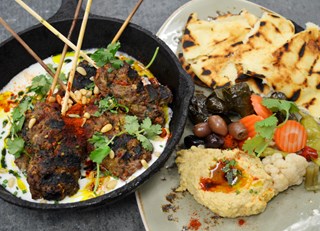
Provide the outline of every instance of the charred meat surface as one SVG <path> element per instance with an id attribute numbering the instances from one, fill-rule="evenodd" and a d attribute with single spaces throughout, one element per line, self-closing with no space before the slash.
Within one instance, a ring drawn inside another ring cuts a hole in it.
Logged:
<path id="1" fill-rule="evenodd" d="M 162 125 L 165 123 L 163 108 L 163 105 L 170 103 L 172 100 L 172 92 L 165 86 L 160 85 L 156 82 L 150 81 L 146 78 L 143 80 L 134 69 L 131 68 L 125 61 L 124 64 L 120 69 L 112 69 L 112 65 L 108 64 L 97 70 L 97 73 L 94 79 L 95 85 L 97 85 L 100 91 L 103 96 L 114 96 L 120 104 L 126 105 L 129 109 L 129 113 L 136 116 L 141 120 L 148 117 L 155 123 Z"/>
<path id="2" fill-rule="evenodd" d="M 113 175 L 120 178 L 120 179 L 125 180 L 129 177 L 135 172 L 142 167 L 141 160 L 143 159 L 147 162 L 151 160 L 151 156 L 152 152 L 146 150 L 142 147 L 140 142 L 135 138 L 129 135 L 125 135 L 115 138 L 113 145 L 111 147 L 115 154 L 115 158 L 105 158 L 102 164 L 103 167 L 109 171 Z"/>
<path id="3" fill-rule="evenodd" d="M 33 109 L 26 112 L 24 125 L 20 135 L 24 139 L 26 153 L 16 160 L 16 164 L 27 173 L 27 179 L 33 199 L 62 200 L 66 197 L 74 195 L 79 189 L 79 179 L 81 175 L 81 164 L 88 159 L 90 152 L 94 150 L 94 146 L 88 141 L 96 132 L 100 132 L 105 125 L 110 124 L 112 129 L 104 133 L 110 140 L 113 136 L 117 136 L 110 145 L 115 155 L 106 157 L 101 164 L 101 169 L 106 170 L 116 177 L 125 180 L 142 167 L 141 160 L 150 161 L 152 152 L 145 149 L 136 137 L 126 134 L 118 135 L 124 128 L 126 115 L 135 115 L 141 121 L 148 116 L 153 123 L 165 125 L 164 106 L 172 101 L 172 94 L 169 88 L 161 85 L 155 80 L 142 77 L 125 62 L 121 68 L 110 71 L 111 65 L 107 64 L 95 72 L 85 60 L 79 64 L 80 69 L 77 71 L 73 88 L 82 90 L 86 85 L 94 83 L 89 78 L 95 75 L 94 82 L 100 90 L 100 94 L 91 94 L 85 104 L 77 103 L 68 108 L 65 116 L 61 116 L 61 105 L 57 102 L 37 102 L 33 105 Z M 99 112 L 99 101 L 108 96 L 115 98 L 118 103 L 128 108 L 128 112 L 124 110 Z M 61 99 L 65 93 L 60 89 L 54 96 Z M 29 124 L 31 119 L 36 121 L 30 128 Z M 89 114 L 89 117 L 84 117 L 84 114 Z"/>

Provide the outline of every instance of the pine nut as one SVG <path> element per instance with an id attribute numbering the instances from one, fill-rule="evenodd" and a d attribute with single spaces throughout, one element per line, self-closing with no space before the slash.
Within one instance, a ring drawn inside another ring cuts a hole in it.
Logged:
<path id="1" fill-rule="evenodd" d="M 79 118 L 81 117 L 77 114 L 68 114 L 68 117 L 73 118 Z"/>
<path id="2" fill-rule="evenodd" d="M 51 96 L 48 98 L 48 102 L 52 103 L 56 101 L 55 97 Z"/>
<path id="3" fill-rule="evenodd" d="M 60 95 L 56 95 L 56 99 L 59 104 L 61 105 L 62 99 Z"/>
<path id="4" fill-rule="evenodd" d="M 112 180 L 110 181 L 106 184 L 106 188 L 110 190 L 115 188 L 117 184 L 117 181 L 116 180 Z"/>
<path id="5" fill-rule="evenodd" d="M 81 101 L 82 95 L 80 91 L 78 90 L 77 89 L 74 93 L 77 100 L 77 101 Z"/>
<path id="6" fill-rule="evenodd" d="M 81 101 L 81 102 L 84 106 L 87 102 L 87 98 L 84 96 L 82 96 Z"/>
<path id="7" fill-rule="evenodd" d="M 80 89 L 81 94 L 84 96 L 87 94 L 87 90 L 85 89 Z"/>
<path id="8" fill-rule="evenodd" d="M 153 154 L 157 157 L 158 157 L 162 154 L 160 152 L 156 152 Z"/>
<path id="9" fill-rule="evenodd" d="M 92 95 L 92 91 L 88 90 L 86 94 L 87 97 L 91 97 Z"/>
<path id="10" fill-rule="evenodd" d="M 94 76 L 91 76 L 89 79 L 92 81 L 94 81 Z"/>
<path id="11" fill-rule="evenodd" d="M 111 130 L 112 129 L 112 125 L 110 124 L 106 124 L 103 128 L 102 126 L 101 132 L 104 133 L 105 133 Z"/>
<path id="12" fill-rule="evenodd" d="M 0 173 L 2 173 L 0 174 L 7 173 L 7 170 L 3 168 L 0 168 Z"/>
<path id="13" fill-rule="evenodd" d="M 73 101 L 70 99 L 68 99 L 68 104 L 73 104 Z"/>
<path id="14" fill-rule="evenodd" d="M 91 117 L 90 113 L 86 112 L 85 112 L 83 116 L 84 118 L 89 119 Z"/>
<path id="15" fill-rule="evenodd" d="M 28 127 L 30 129 L 33 127 L 36 122 L 36 119 L 35 118 L 31 118 L 29 122 Z"/>
<path id="16" fill-rule="evenodd" d="M 146 170 L 149 166 L 148 163 L 143 159 L 140 161 L 142 165 Z"/>
<path id="17" fill-rule="evenodd" d="M 11 177 L 13 178 L 11 178 L 8 180 L 8 184 L 7 184 L 9 188 L 12 188 L 14 186 L 15 182 L 15 178 Z"/>
<path id="18" fill-rule="evenodd" d="M 100 92 L 99 88 L 95 85 L 94 90 L 95 91 L 93 91 L 95 95 L 99 94 Z"/>
<path id="19" fill-rule="evenodd" d="M 86 70 L 82 67 L 80 66 L 79 65 L 76 69 L 77 72 L 83 76 L 86 76 L 87 74 Z"/>
<path id="20" fill-rule="evenodd" d="M 115 155 L 114 151 L 112 149 L 109 154 L 110 159 L 114 159 Z"/>

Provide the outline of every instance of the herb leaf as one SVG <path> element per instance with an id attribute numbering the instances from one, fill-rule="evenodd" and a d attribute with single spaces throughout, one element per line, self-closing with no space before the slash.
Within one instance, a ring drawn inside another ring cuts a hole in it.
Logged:
<path id="1" fill-rule="evenodd" d="M 246 140 L 244 144 L 243 145 L 243 150 L 248 153 L 251 154 L 255 154 L 258 158 L 262 153 L 266 148 L 267 148 L 269 143 L 265 138 L 260 135 L 257 135 L 252 138 L 247 140 Z"/>
<path id="2" fill-rule="evenodd" d="M 45 96 L 50 89 L 52 83 L 52 79 L 50 79 L 45 75 L 42 74 L 37 76 L 32 79 L 32 83 L 29 89 L 29 92 L 33 92 L 38 95 Z"/>
<path id="3" fill-rule="evenodd" d="M 13 139 L 7 138 L 7 140 L 8 152 L 13 155 L 16 157 L 14 158 L 19 158 L 21 154 L 24 150 L 24 146 L 25 142 L 21 137 L 17 137 L 12 140 Z"/>
<path id="4" fill-rule="evenodd" d="M 25 119 L 25 113 L 29 108 L 30 110 L 31 102 L 31 98 L 29 97 L 24 97 L 20 102 L 17 107 L 14 108 L 11 115 L 12 117 L 12 118 L 11 134 L 12 137 L 18 133 L 22 129 Z"/>
<path id="5" fill-rule="evenodd" d="M 111 149 L 108 145 L 97 148 L 89 154 L 91 155 L 89 156 L 92 161 L 98 164 L 101 164 L 104 158 L 110 153 Z"/>
<path id="6" fill-rule="evenodd" d="M 144 130 L 146 134 L 146 138 L 147 136 L 150 140 L 151 139 L 157 135 L 158 135 L 162 133 L 162 129 L 160 125 L 159 124 L 153 125 L 152 124 L 151 120 L 148 116 L 146 119 L 144 119 L 141 125 L 141 128 L 144 129 Z"/>
<path id="7" fill-rule="evenodd" d="M 105 65 L 107 63 L 111 63 L 113 67 L 113 68 L 118 69 L 123 65 L 123 61 L 120 60 L 115 57 L 116 52 L 117 52 L 120 47 L 120 43 L 118 42 L 117 42 L 113 44 L 109 44 L 106 49 L 102 48 L 99 49 L 94 52 L 91 56 L 91 57 L 95 62 L 97 66 L 101 67 Z"/>
<path id="8" fill-rule="evenodd" d="M 286 118 L 283 124 L 288 120 L 290 113 L 299 112 L 299 109 L 295 103 L 290 101 L 277 99 L 268 98 L 264 98 L 266 99 L 263 99 L 262 104 L 268 108 L 272 111 L 275 112 L 279 111 L 285 114 Z"/>
<path id="9" fill-rule="evenodd" d="M 270 141 L 273 137 L 274 131 L 277 126 L 278 120 L 275 115 L 271 115 L 271 116 L 261 121 L 256 122 L 255 127 L 256 132 L 260 134 L 263 138 L 270 139 Z"/>
<path id="10" fill-rule="evenodd" d="M 97 117 L 101 116 L 104 112 L 109 111 L 113 113 L 117 113 L 117 111 L 119 108 L 123 108 L 126 112 L 126 113 L 130 110 L 125 105 L 119 104 L 115 98 L 113 97 L 107 96 L 107 97 L 99 101 L 99 111 L 96 112 L 92 115 L 96 117 Z"/>
<path id="11" fill-rule="evenodd" d="M 135 116 L 126 116 L 125 119 L 125 123 L 124 127 L 127 132 L 131 135 L 135 135 L 134 134 L 139 132 L 140 124 L 139 126 L 138 118 Z"/>
<path id="12" fill-rule="evenodd" d="M 144 148 L 149 151 L 152 151 L 153 150 L 153 146 L 149 139 L 144 136 L 140 134 L 137 134 L 136 136 L 137 138 L 141 143 L 143 147 Z"/>
<path id="13" fill-rule="evenodd" d="M 231 186 L 236 184 L 238 179 L 238 176 L 242 174 L 241 171 L 236 168 L 235 167 L 237 162 L 235 162 L 237 161 L 233 159 L 231 160 L 225 160 L 222 162 L 226 165 L 222 168 L 222 170 L 225 174 L 226 179 L 227 177 L 228 185 L 230 185 Z"/>

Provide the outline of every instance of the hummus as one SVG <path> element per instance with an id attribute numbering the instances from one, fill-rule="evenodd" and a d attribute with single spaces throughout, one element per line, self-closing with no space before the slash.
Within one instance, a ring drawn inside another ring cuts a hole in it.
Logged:
<path id="1" fill-rule="evenodd" d="M 177 153 L 176 163 L 177 163 L 180 176 L 180 187 L 176 190 L 181 191 L 188 190 L 193 196 L 197 202 L 207 207 L 219 216 L 232 218 L 240 216 L 247 216 L 257 214 L 263 212 L 267 206 L 267 202 L 272 199 L 275 194 L 274 192 L 272 179 L 265 171 L 259 158 L 247 154 L 237 149 L 233 150 L 207 149 L 195 147 L 194 146 L 187 150 L 182 150 Z"/>

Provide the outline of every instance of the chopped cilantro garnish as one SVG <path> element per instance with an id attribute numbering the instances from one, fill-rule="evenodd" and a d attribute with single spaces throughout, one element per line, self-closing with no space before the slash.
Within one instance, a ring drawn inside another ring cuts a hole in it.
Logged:
<path id="1" fill-rule="evenodd" d="M 115 98 L 113 97 L 107 96 L 107 97 L 99 101 L 99 111 L 95 112 L 93 115 L 93 116 L 97 117 L 101 116 L 104 112 L 109 111 L 113 113 L 117 113 L 117 110 L 120 108 L 124 109 L 126 113 L 129 111 L 128 107 L 124 106 L 126 105 L 119 104 Z"/>
<path id="2" fill-rule="evenodd" d="M 236 168 L 235 167 L 237 162 L 233 159 L 231 160 L 225 160 L 222 162 L 226 165 L 222 168 L 222 170 L 225 174 L 225 176 L 228 182 L 228 185 L 233 186 L 231 185 L 235 185 L 238 179 L 238 176 L 242 174 L 241 171 Z"/>

